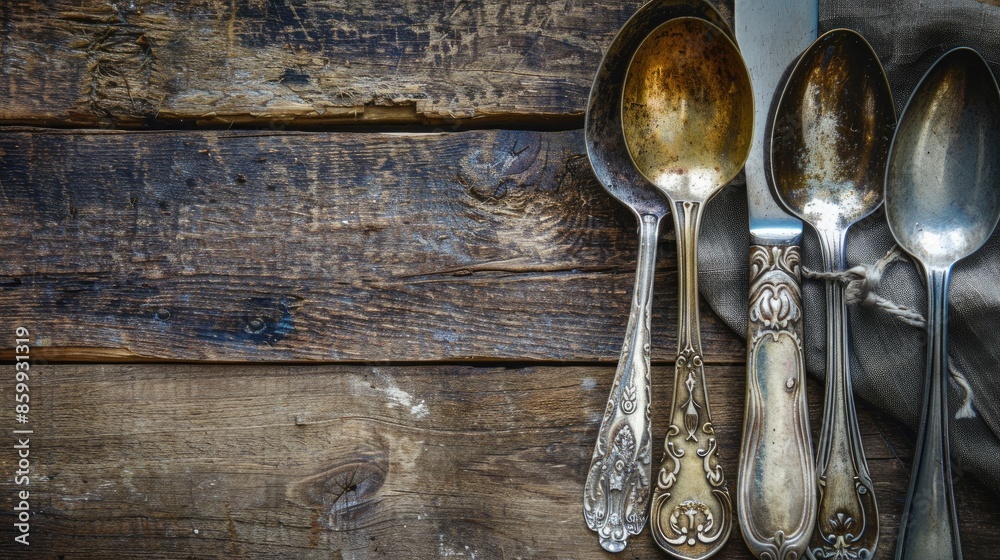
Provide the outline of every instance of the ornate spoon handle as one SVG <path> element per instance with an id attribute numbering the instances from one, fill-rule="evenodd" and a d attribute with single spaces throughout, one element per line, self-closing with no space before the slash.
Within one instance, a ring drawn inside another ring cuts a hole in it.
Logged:
<path id="1" fill-rule="evenodd" d="M 702 559 L 712 555 L 726 543 L 732 527 L 732 511 L 731 500 L 717 453 L 718 447 L 714 434 L 706 388 L 700 338 L 700 325 L 698 311 L 697 248 L 702 205 L 696 202 L 676 202 L 674 206 L 674 221 L 678 232 L 679 292 L 679 318 L 678 353 L 675 364 L 674 394 L 664 454 L 658 476 L 651 509 L 651 528 L 655 543 L 669 553 L 681 559 Z"/>
<path id="2" fill-rule="evenodd" d="M 650 384 L 650 317 L 657 242 L 661 222 L 657 216 L 645 215 L 640 218 L 640 242 L 636 278 L 630 315 L 618 367 L 600 429 L 584 492 L 584 516 L 589 528 L 598 533 L 602 547 L 611 552 L 624 550 L 629 534 L 638 534 L 646 523 L 651 471 Z"/>
<path id="3" fill-rule="evenodd" d="M 827 280 L 826 286 L 827 340 L 826 391 L 822 426 L 817 455 L 819 498 L 817 525 L 807 553 L 813 559 L 871 559 L 875 553 L 879 531 L 877 505 L 862 446 L 853 397 L 849 365 L 847 312 L 843 286 Z M 841 270 L 844 266 L 844 231 L 818 231 L 823 257 L 824 271 Z"/>
<path id="4" fill-rule="evenodd" d="M 756 557 L 774 560 L 795 560 L 800 559 L 812 534 L 816 517 L 816 475 L 808 419 L 808 408 L 805 391 L 799 246 L 795 245 L 752 245 L 750 252 L 750 272 L 747 387 L 743 434 L 737 488 L 740 526 L 746 543 Z"/>

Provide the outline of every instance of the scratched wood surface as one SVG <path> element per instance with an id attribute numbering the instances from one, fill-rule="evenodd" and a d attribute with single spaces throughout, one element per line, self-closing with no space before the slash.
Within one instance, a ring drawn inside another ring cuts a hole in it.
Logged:
<path id="1" fill-rule="evenodd" d="M 602 52 L 642 0 L 577 2 L 530 0 L 428 0 L 352 2 L 348 0 L 163 2 L 155 1 L 56 0 L 3 3 L 0 13 L 2 27 L 0 97 L 0 122 L 36 124 L 40 122 L 69 126 L 304 126 L 364 122 L 416 122 L 449 124 L 465 120 L 507 123 L 514 121 L 560 126 L 579 120 Z"/>
<path id="2" fill-rule="evenodd" d="M 193 1 L 27 0 L 0 4 L 0 124 L 32 127 L 0 129 L 0 328 L 27 325 L 32 334 L 32 547 L 12 544 L 14 453 L 0 453 L 0 557 L 91 558 L 608 558 L 582 520 L 582 487 L 627 317 L 636 253 L 634 218 L 606 197 L 588 169 L 580 128 L 590 83 L 605 46 L 642 1 L 306 0 Z M 880 559 L 892 557 L 912 454 L 913 433 L 862 404 L 861 423 L 882 516 Z M 705 307 L 702 314 L 713 410 L 729 479 L 733 485 L 743 400 L 743 343 Z M 1000 544 L 997 497 L 959 470 L 958 505 L 966 558 L 991 558 Z M 663 364 L 675 343 L 675 247 L 667 234 L 661 244 L 653 322 L 654 359 Z M 663 439 L 670 368 L 655 369 L 654 436 Z M 644 533 L 619 558 L 664 559 Z M 737 533 L 718 558 L 750 558 Z M 813 427 L 818 428 L 820 386 L 810 382 Z M 12 336 L 0 340 L 0 360 L 11 358 Z M 10 434 L 14 418 L 0 410 L 0 432 Z M 228 364 L 113 363 L 173 360 Z M 0 376 L 0 394 L 10 395 L 9 376 Z M 443 134 L 377 134 L 430 129 Z M 118 132 L 115 128 L 152 128 L 157 132 Z M 715 2 L 729 18 L 731 0 Z"/>
<path id="3" fill-rule="evenodd" d="M 635 219 L 610 199 L 592 177 L 580 132 L 481 131 L 423 135 L 227 132 L 172 132 L 142 133 L 49 131 L 0 134 L 0 255 L 31 257 L 0 259 L 0 316 L 35 333 L 33 343 L 63 359 L 147 358 L 185 360 L 325 360 L 352 361 L 483 360 L 616 361 L 628 314 L 636 250 Z M 656 358 L 666 358 L 676 344 L 676 273 L 673 244 L 664 244 L 657 281 Z M 742 353 L 742 342 L 710 313 L 705 312 L 705 344 L 709 359 L 733 361 Z"/>
<path id="4" fill-rule="evenodd" d="M 50 365 L 33 369 L 32 503 L 36 506 L 32 545 L 51 558 L 279 558 L 662 558 L 646 532 L 632 539 L 625 555 L 605 554 L 582 520 L 582 487 L 613 370 L 612 366 L 483 368 L 452 366 L 365 367 L 353 366 Z M 891 557 L 912 453 L 911 435 L 864 408 L 859 414 L 884 526 L 878 559 Z M 713 365 L 708 371 L 714 418 L 730 485 L 734 480 L 741 415 L 743 368 Z M 994 499 L 965 476 L 958 481 L 958 499 L 966 558 L 991 558 L 1000 543 Z M 750 556 L 736 531 L 718 559 L 742 559 Z M 661 442 L 668 412 L 662 399 L 654 409 L 655 438 Z M 814 381 L 809 385 L 814 434 L 818 427 L 821 388 Z M 670 368 L 655 368 L 655 395 L 667 394 Z M 0 555 L 8 557 L 20 547 L 3 538 Z M 12 473 L 11 453 L 0 453 L 0 468 Z M 10 526 L 13 512 L 5 505 L 0 512 L 0 524 Z"/>
<path id="5" fill-rule="evenodd" d="M 192 126 L 302 128 L 365 123 L 417 123 L 444 127 L 473 125 L 578 127 L 591 82 L 603 51 L 615 33 L 644 0 L 607 1 L 481 0 L 369 0 L 361 3 L 348 0 L 200 0 L 188 2 L 156 0 L 24 0 L 0 4 L 0 123 L 28 125 L 171 128 Z M 877 25 L 907 17 L 906 8 L 882 1 Z M 906 58 L 897 44 L 878 45 L 883 59 Z M 732 0 L 711 0 L 731 22 Z M 977 0 L 983 7 L 1000 5 L 999 0 Z M 830 15 L 821 1 L 821 18 Z"/>

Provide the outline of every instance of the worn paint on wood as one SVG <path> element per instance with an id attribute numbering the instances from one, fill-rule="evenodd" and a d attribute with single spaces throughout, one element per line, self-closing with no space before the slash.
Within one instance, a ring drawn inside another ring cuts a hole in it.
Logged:
<path id="1" fill-rule="evenodd" d="M 57 0 L 4 3 L 0 8 L 0 122 L 70 126 L 311 126 L 356 122 L 453 123 L 467 120 L 557 126 L 579 121 L 601 55 L 621 25 L 643 2 L 508 0 L 500 2 L 437 0 L 351 2 L 346 0 L 154 1 Z"/>
<path id="2" fill-rule="evenodd" d="M 581 491 L 614 367 L 473 368 L 469 367 L 302 367 L 149 365 L 39 366 L 31 377 L 36 437 L 32 438 L 33 553 L 70 558 L 156 557 L 329 558 L 608 558 L 582 520 Z M 880 557 L 891 557 L 905 490 L 913 443 L 894 423 L 863 408 L 860 413 L 864 442 L 880 502 L 883 525 Z M 733 477 L 742 417 L 743 367 L 727 366 L 707 368 L 721 458 Z M 964 477 L 958 483 L 958 505 L 966 556 L 986 559 L 1000 545 L 993 497 Z M 654 369 L 654 436 L 661 442 L 667 423 L 670 368 Z M 660 559 L 647 533 L 630 540 L 627 558 Z M 719 559 L 750 558 L 738 534 L 734 533 Z M 821 385 L 810 382 L 812 425 L 818 431 Z M 1 534 L 10 535 L 12 509 L 0 509 Z M 7 557 L 20 546 L 3 537 L 0 554 Z M 0 467 L 11 473 L 13 453 L 0 453 Z M 12 495 L 9 479 L 0 486 L 2 495 Z M 0 423 L 7 432 L 12 419 L 4 414 Z"/>
<path id="3" fill-rule="evenodd" d="M 107 359 L 108 350 L 138 357 L 189 360 L 506 360 L 615 361 L 621 345 L 634 275 L 635 220 L 603 192 L 592 176 L 580 133 L 480 132 L 429 135 L 180 132 L 176 133 L 10 133 L 0 135 L 0 259 L 0 317 L 31 329 L 37 347 L 62 347 L 58 356 L 88 359 L 87 351 L 69 357 L 66 347 L 98 347 L 97 359 Z M 654 322 L 657 359 L 666 359 L 674 349 L 676 285 L 672 245 L 662 250 Z M 706 311 L 704 342 L 709 360 L 741 359 L 742 343 Z"/>

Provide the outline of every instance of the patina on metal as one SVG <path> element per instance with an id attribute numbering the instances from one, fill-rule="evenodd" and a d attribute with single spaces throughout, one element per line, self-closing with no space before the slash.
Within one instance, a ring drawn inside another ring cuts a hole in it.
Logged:
<path id="1" fill-rule="evenodd" d="M 928 339 L 923 409 L 909 490 L 903 513 L 896 553 L 896 559 L 962 559 L 951 474 L 948 427 L 947 368 L 948 295 L 952 265 L 979 249 L 991 235 L 1000 217 L 1000 91 L 989 67 L 979 54 L 965 47 L 946 52 L 924 76 L 904 109 L 890 151 L 885 187 L 887 222 L 898 244 L 922 265 L 928 289 Z"/>
<path id="2" fill-rule="evenodd" d="M 815 527 L 817 504 L 815 461 L 810 432 L 806 387 L 801 290 L 800 245 L 803 221 L 788 214 L 775 197 L 767 171 L 770 151 L 767 133 L 783 77 L 798 57 L 816 39 L 818 23 L 818 0 L 734 0 L 736 35 L 752 80 L 756 110 L 753 141 L 745 168 L 750 235 L 746 394 L 737 486 L 737 515 L 745 544 L 757 558 L 773 560 L 800 560 Z"/>
<path id="3" fill-rule="evenodd" d="M 732 504 L 718 454 L 705 379 L 698 310 L 697 248 L 703 205 L 738 173 L 746 160 L 753 128 L 753 99 L 748 72 L 735 44 L 722 29 L 700 18 L 677 18 L 664 23 L 649 34 L 636 51 L 626 75 L 621 104 L 623 130 L 627 149 L 638 171 L 670 200 L 677 235 L 679 291 L 678 351 L 675 363 L 674 394 L 665 446 L 651 508 L 651 529 L 656 544 L 676 557 L 698 559 L 710 557 L 726 543 L 732 527 Z"/>
<path id="4" fill-rule="evenodd" d="M 622 86 L 633 55 L 647 35 L 666 21 L 680 17 L 696 17 L 725 26 L 724 19 L 712 5 L 702 0 L 653 0 L 642 7 L 629 19 L 612 42 L 599 68 L 588 101 L 585 129 L 587 151 L 594 172 L 606 190 L 635 214 L 639 224 L 639 253 L 633 299 L 620 359 L 600 428 L 584 491 L 584 517 L 589 527 L 598 533 L 601 546 L 614 553 L 625 549 L 629 535 L 638 534 L 646 523 L 651 478 L 650 377 L 650 320 L 657 241 L 662 221 L 670 212 L 670 202 L 642 177 L 632 163 L 624 141 L 621 117 Z"/>
<path id="5" fill-rule="evenodd" d="M 801 57 L 788 80 L 777 109 L 771 138 L 772 174 L 781 203 L 815 229 L 820 243 L 824 273 L 845 269 L 845 238 L 848 227 L 875 211 L 881 203 L 887 155 L 896 120 L 890 91 L 882 66 L 869 44 L 857 32 L 841 29 L 828 32 L 816 40 Z M 852 392 L 848 353 L 848 325 L 843 286 L 830 280 L 826 284 L 827 343 L 826 390 L 823 420 L 817 453 L 817 469 L 819 492 L 817 525 L 806 553 L 813 559 L 872 559 L 877 544 L 879 527 L 876 501 L 860 438 Z"/>

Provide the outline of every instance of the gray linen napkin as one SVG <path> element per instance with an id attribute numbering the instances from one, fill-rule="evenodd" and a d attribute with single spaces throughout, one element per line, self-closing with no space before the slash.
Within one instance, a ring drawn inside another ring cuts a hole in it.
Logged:
<path id="1" fill-rule="evenodd" d="M 1000 495 L 1000 257 L 1000 230 L 979 252 L 955 266 L 950 296 L 951 307 L 949 337 L 952 367 L 965 377 L 972 394 L 975 417 L 955 420 L 954 416 L 966 401 L 966 390 L 954 383 L 950 388 L 952 456 L 957 477 L 968 472 Z M 898 116 L 921 76 L 940 56 L 955 46 L 969 46 L 979 51 L 1000 77 L 1000 0 L 820 0 L 820 32 L 844 26 L 858 31 L 870 42 L 887 70 Z M 854 389 L 866 402 L 886 412 L 915 429 L 920 414 L 925 358 L 925 336 L 923 330 L 901 322 L 881 308 L 858 304 L 849 307 L 852 351 L 851 363 Z M 747 279 L 748 240 L 747 219 L 745 186 L 733 184 L 707 206 L 700 242 L 700 287 L 709 304 L 737 332 L 745 336 L 747 325 Z M 810 374 L 822 379 L 825 367 L 825 306 L 822 282 L 805 279 L 803 290 L 807 367 Z M 923 275 L 908 258 L 887 265 L 875 292 L 883 297 L 925 315 L 927 303 Z M 860 264 L 873 265 L 895 245 L 881 210 L 852 228 L 847 239 L 848 269 Z M 807 227 L 802 249 L 804 267 L 820 270 L 819 248 L 814 233 Z"/>

